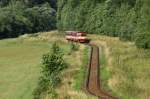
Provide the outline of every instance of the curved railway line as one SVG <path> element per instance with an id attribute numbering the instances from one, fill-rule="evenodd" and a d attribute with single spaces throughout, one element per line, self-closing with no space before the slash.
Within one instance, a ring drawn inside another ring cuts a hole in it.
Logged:
<path id="1" fill-rule="evenodd" d="M 116 97 L 113 96 L 109 93 L 102 90 L 101 85 L 99 74 L 100 74 L 99 67 L 100 66 L 99 63 L 99 47 L 95 45 L 91 45 L 90 43 L 91 49 L 89 63 L 87 68 L 87 72 L 86 77 L 83 88 L 85 92 L 95 96 L 99 98 L 100 99 L 118 99 L 120 98 Z"/>

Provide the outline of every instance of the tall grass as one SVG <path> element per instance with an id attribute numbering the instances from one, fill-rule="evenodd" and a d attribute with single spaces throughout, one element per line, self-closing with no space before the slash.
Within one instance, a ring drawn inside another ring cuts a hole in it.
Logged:
<path id="1" fill-rule="evenodd" d="M 74 88 L 78 91 L 82 89 L 81 88 L 83 85 L 83 83 L 86 77 L 86 71 L 88 63 L 88 58 L 89 54 L 88 56 L 89 49 L 88 48 L 90 47 L 86 47 L 83 51 L 84 54 L 83 55 L 82 64 L 79 71 L 78 71 L 76 76 L 75 77 L 75 84 Z"/>
<path id="2" fill-rule="evenodd" d="M 102 45 L 100 48 L 100 76 L 101 84 L 102 88 L 106 90 L 110 90 L 107 84 L 109 79 L 110 77 L 111 79 L 111 77 L 110 71 L 108 71 L 107 63 L 104 51 L 104 47 Z"/>
<path id="3" fill-rule="evenodd" d="M 104 46 L 104 51 L 107 51 L 105 50 L 109 49 L 109 54 L 107 53 L 109 55 L 104 54 L 108 57 L 106 57 L 107 67 L 111 75 L 109 78 L 107 83 L 106 83 L 113 92 L 118 93 L 116 94 L 122 98 L 120 99 L 149 99 L 150 97 L 150 89 L 149 85 L 150 81 L 149 74 L 150 76 L 150 50 L 140 49 L 139 49 L 131 42 L 125 42 L 121 41 L 117 38 L 113 38 L 104 36 L 91 35 L 91 36 L 94 40 L 94 41 L 103 46 Z M 108 73 L 104 73 L 104 78 L 107 74 Z M 106 80 L 104 79 L 104 81 L 107 81 L 107 78 Z"/>

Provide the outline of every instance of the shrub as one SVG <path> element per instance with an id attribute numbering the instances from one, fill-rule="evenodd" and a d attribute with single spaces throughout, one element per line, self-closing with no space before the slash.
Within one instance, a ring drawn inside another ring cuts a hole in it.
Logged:
<path id="1" fill-rule="evenodd" d="M 71 51 L 77 51 L 79 49 L 79 45 L 72 42 L 71 43 L 70 48 L 71 46 Z"/>
<path id="2" fill-rule="evenodd" d="M 55 98 L 53 98 L 57 96 L 55 90 L 55 89 L 60 82 L 61 80 L 60 75 L 62 70 L 63 70 L 67 67 L 66 63 L 63 58 L 63 54 L 60 49 L 58 45 L 55 42 L 52 47 L 52 48 L 51 52 L 48 53 L 44 55 L 43 54 L 42 65 L 43 63 L 42 68 L 42 75 L 39 80 L 38 87 L 35 89 L 34 94 L 34 99 L 41 99 L 45 95 L 49 94 L 50 95 L 52 99 L 56 99 Z"/>

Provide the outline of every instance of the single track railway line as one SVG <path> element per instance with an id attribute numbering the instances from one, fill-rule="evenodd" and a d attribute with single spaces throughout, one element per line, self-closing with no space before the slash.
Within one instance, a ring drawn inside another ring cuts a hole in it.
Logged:
<path id="1" fill-rule="evenodd" d="M 116 97 L 113 96 L 109 93 L 102 90 L 101 85 L 100 78 L 99 73 L 100 75 L 99 71 L 100 73 L 99 68 L 100 68 L 99 61 L 99 47 L 95 46 L 97 45 L 91 45 L 90 43 L 91 49 L 91 50 L 89 62 L 87 69 L 86 79 L 85 80 L 83 88 L 85 92 L 98 97 L 100 99 L 118 99 L 120 98 Z"/>

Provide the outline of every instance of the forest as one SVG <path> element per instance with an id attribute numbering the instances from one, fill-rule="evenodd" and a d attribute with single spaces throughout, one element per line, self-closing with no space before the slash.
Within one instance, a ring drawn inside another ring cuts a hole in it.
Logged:
<path id="1" fill-rule="evenodd" d="M 0 38 L 5 38 L 16 37 L 22 34 L 29 33 L 34 33 L 42 31 L 46 31 L 56 29 L 56 1 L 54 0 L 1 0 L 0 3 Z"/>
<path id="2" fill-rule="evenodd" d="M 98 34 L 111 36 L 116 37 L 120 37 L 121 40 L 126 40 L 135 41 L 135 42 L 138 47 L 145 48 L 150 48 L 150 1 L 148 0 L 58 0 L 58 12 L 57 10 L 58 18 L 58 29 L 63 30 L 68 30 L 68 29 L 72 30 L 76 30 L 85 31 L 89 33 L 93 33 Z"/>
<path id="3" fill-rule="evenodd" d="M 71 30 L 84 31 L 93 34 L 107 35 L 108 36 L 118 37 L 122 40 L 133 41 L 139 48 L 143 48 L 147 49 L 150 48 L 150 6 L 150 1 L 148 0 L 1 0 L 0 3 L 0 38 L 16 37 L 17 36 L 26 33 L 35 33 L 41 31 L 47 31 L 57 29 L 62 31 L 67 30 Z"/>

